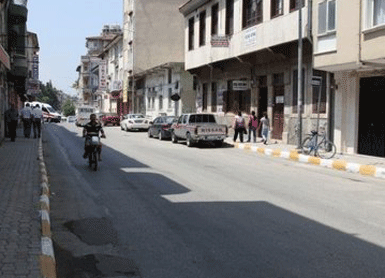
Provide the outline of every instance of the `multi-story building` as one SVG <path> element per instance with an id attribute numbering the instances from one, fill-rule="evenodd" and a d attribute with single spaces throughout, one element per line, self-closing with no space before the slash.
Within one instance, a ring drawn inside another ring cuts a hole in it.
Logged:
<path id="1" fill-rule="evenodd" d="M 99 90 L 101 97 L 101 112 L 110 113 L 116 113 L 122 116 L 123 112 L 122 94 L 123 76 L 123 34 L 118 34 L 104 49 L 100 56 L 103 61 L 105 61 L 106 67 L 106 88 Z"/>
<path id="2" fill-rule="evenodd" d="M 334 80 L 328 81 L 328 86 L 333 87 L 332 102 L 334 107 L 333 114 L 333 122 L 334 140 L 338 149 L 345 153 L 355 153 L 385 157 L 385 111 L 382 105 L 381 94 L 385 94 L 385 53 L 384 49 L 385 39 L 385 0 L 324 0 L 322 1 L 313 1 L 314 19 L 314 67 L 321 70 L 328 71 L 334 74 Z"/>
<path id="3" fill-rule="evenodd" d="M 234 115 L 238 110 L 248 115 L 253 109 L 260 118 L 266 110 L 270 119 L 272 128 L 271 137 L 286 143 L 296 144 L 298 140 L 299 115 L 298 110 L 298 63 L 299 19 L 299 1 L 293 0 L 190 0 L 180 7 L 180 12 L 185 16 L 185 57 L 186 69 L 196 76 L 198 81 L 197 92 L 197 110 L 216 113 L 224 123 L 231 124 Z M 309 17 L 311 9 L 305 0 L 301 10 L 302 17 L 301 34 L 303 38 L 302 57 L 302 90 L 301 94 L 303 101 L 301 119 L 303 134 L 316 127 L 319 114 L 319 125 L 326 130 L 331 126 L 328 121 L 330 110 L 328 106 L 328 93 L 325 89 L 321 90 L 320 113 L 318 111 L 318 90 L 313 89 L 311 81 L 313 75 L 318 75 L 327 81 L 327 73 L 320 71 L 313 71 L 312 64 L 311 21 Z"/>
<path id="4" fill-rule="evenodd" d="M 124 0 L 123 12 L 123 50 L 124 60 L 123 99 L 125 112 L 146 113 L 146 99 L 144 87 L 145 81 L 145 75 L 140 73 L 167 63 L 180 63 L 184 61 L 183 40 L 183 16 L 178 12 L 178 8 L 185 0 L 152 0 L 146 1 Z"/>
<path id="5" fill-rule="evenodd" d="M 100 35 L 96 36 L 87 37 L 86 40 L 87 55 L 81 56 L 81 65 L 76 69 L 79 73 L 78 88 L 78 105 L 89 105 L 94 107 L 98 110 L 100 110 L 101 100 L 101 94 L 100 92 L 106 89 L 106 81 L 103 76 L 103 83 L 100 83 L 100 77 L 101 79 L 100 70 L 105 74 L 105 62 L 100 58 L 100 54 L 104 51 L 104 49 L 117 35 L 121 33 L 121 29 L 119 25 L 105 25 Z M 98 67 L 102 63 L 104 67 Z"/>
<path id="6" fill-rule="evenodd" d="M 152 118 L 162 115 L 176 116 L 182 113 L 190 113 L 196 111 L 195 102 L 195 94 L 193 88 L 193 76 L 188 72 L 184 70 L 184 63 L 166 63 L 137 74 L 137 78 L 144 83 L 138 83 L 136 90 L 138 94 L 145 96 L 145 115 Z"/>
<path id="7" fill-rule="evenodd" d="M 35 99 L 40 92 L 39 69 L 39 49 L 40 51 L 37 33 L 27 32 L 27 44 L 26 53 L 28 69 L 27 88 L 27 95 L 29 99 Z"/>
<path id="8" fill-rule="evenodd" d="M 14 103 L 17 107 L 21 107 L 21 102 L 27 100 L 26 83 L 26 79 L 28 75 L 28 63 L 26 55 L 26 24 L 28 11 L 27 6 L 27 0 L 4 0 L 0 2 L 0 142 L 4 137 L 5 131 L 4 126 L 3 115 L 4 111 L 8 108 L 10 103 Z"/>

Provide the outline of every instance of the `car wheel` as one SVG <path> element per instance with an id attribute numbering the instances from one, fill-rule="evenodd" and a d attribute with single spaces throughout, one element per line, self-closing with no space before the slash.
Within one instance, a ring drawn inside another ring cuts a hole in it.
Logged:
<path id="1" fill-rule="evenodd" d="M 158 135 L 159 140 L 162 140 L 160 141 L 164 140 L 164 137 L 163 132 L 161 129 L 159 132 L 159 137 Z"/>
<path id="2" fill-rule="evenodd" d="M 172 143 L 178 143 L 178 140 L 175 134 L 174 133 L 173 131 L 171 135 Z"/>
<path id="3" fill-rule="evenodd" d="M 153 137 L 149 128 L 148 130 L 147 134 L 148 132 L 148 137 L 151 138 Z"/>
<path id="4" fill-rule="evenodd" d="M 191 137 L 190 133 L 187 133 L 186 137 L 187 139 L 187 145 L 188 147 L 192 147 L 194 143 L 193 139 Z"/>

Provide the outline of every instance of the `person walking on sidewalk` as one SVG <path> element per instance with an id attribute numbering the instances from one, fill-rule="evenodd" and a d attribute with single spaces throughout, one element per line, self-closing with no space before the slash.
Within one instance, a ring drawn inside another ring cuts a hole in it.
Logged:
<path id="1" fill-rule="evenodd" d="M 24 134 L 25 138 L 30 138 L 31 130 L 32 112 L 32 110 L 29 103 L 27 103 L 23 109 L 21 109 L 20 113 L 23 123 Z"/>
<path id="2" fill-rule="evenodd" d="M 18 118 L 19 116 L 18 112 L 15 108 L 15 105 L 12 103 L 10 108 L 4 112 L 6 113 L 4 114 L 6 123 L 8 130 L 8 134 L 11 139 L 12 142 L 15 142 L 16 134 L 16 130 L 18 122 Z"/>
<path id="3" fill-rule="evenodd" d="M 248 141 L 246 142 L 250 142 L 251 140 L 251 134 L 253 131 L 253 142 L 256 143 L 256 135 L 258 127 L 258 119 L 255 115 L 255 111 L 252 111 L 250 117 L 249 115 L 248 128 L 249 128 Z"/>
<path id="4" fill-rule="evenodd" d="M 268 120 L 267 112 L 263 112 L 263 116 L 260 121 L 260 123 L 258 129 L 262 127 L 262 138 L 264 139 L 261 141 L 265 144 L 267 144 L 267 142 L 270 130 L 270 126 L 269 119 Z"/>
<path id="5" fill-rule="evenodd" d="M 39 104 L 36 104 L 33 109 L 32 112 L 32 122 L 33 128 L 34 138 L 40 138 L 41 134 L 41 125 L 43 117 L 43 114 L 41 109 L 40 108 Z"/>
<path id="6" fill-rule="evenodd" d="M 240 110 L 235 118 L 234 123 L 234 129 L 235 131 L 233 141 L 236 142 L 239 133 L 240 142 L 243 143 L 243 134 L 246 130 L 245 125 L 245 121 L 243 117 L 242 116 L 242 112 L 241 114 Z"/>

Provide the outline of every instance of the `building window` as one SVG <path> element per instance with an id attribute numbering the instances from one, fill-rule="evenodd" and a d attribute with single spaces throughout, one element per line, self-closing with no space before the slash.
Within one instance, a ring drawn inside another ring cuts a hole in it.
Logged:
<path id="1" fill-rule="evenodd" d="M 208 100 L 207 96 L 208 90 L 207 85 L 209 84 L 205 83 L 204 83 L 202 87 L 202 111 L 207 111 L 207 100 Z"/>
<path id="2" fill-rule="evenodd" d="M 171 109 L 172 107 L 172 98 L 171 100 L 172 92 L 172 88 L 169 88 L 168 93 L 168 108 Z"/>
<path id="3" fill-rule="evenodd" d="M 212 6 L 211 13 L 211 34 L 213 35 L 217 35 L 218 33 L 218 18 L 219 6 L 220 5 L 216 4 Z"/>
<path id="4" fill-rule="evenodd" d="M 290 0 L 290 12 L 292 12 L 298 9 L 299 5 L 299 0 Z M 305 5 L 305 0 L 302 0 L 302 7 L 306 6 Z"/>
<path id="5" fill-rule="evenodd" d="M 327 78 L 326 72 L 323 71 L 313 70 L 313 76 L 317 76 L 322 78 L 321 86 L 313 86 L 313 91 L 312 89 L 313 94 L 312 101 L 312 109 L 313 113 L 317 113 L 318 107 L 318 100 L 320 104 L 320 106 L 319 113 L 324 114 L 326 113 L 326 105 L 327 97 L 326 86 L 327 82 L 326 78 Z"/>
<path id="6" fill-rule="evenodd" d="M 292 91 L 292 112 L 293 114 L 298 113 L 298 71 L 296 68 L 293 72 L 292 81 L 292 86 L 293 84 Z M 302 114 L 304 110 L 303 108 L 304 106 L 303 104 L 305 103 L 304 96 L 305 86 L 304 88 L 305 82 L 305 69 L 303 69 L 302 72 L 302 89 L 301 93 L 302 99 Z"/>
<path id="7" fill-rule="evenodd" d="M 271 0 L 271 18 L 273 18 L 278 16 L 283 15 L 283 0 Z"/>
<path id="8" fill-rule="evenodd" d="M 367 3 L 367 15 L 366 19 L 367 19 L 366 27 L 369 28 L 385 24 L 385 0 L 368 0 Z"/>
<path id="9" fill-rule="evenodd" d="M 161 95 L 159 95 L 159 110 L 162 110 L 163 108 L 163 96 Z"/>
<path id="10" fill-rule="evenodd" d="M 188 41 L 189 50 L 193 50 L 194 48 L 194 17 L 193 17 L 189 19 L 189 43 Z"/>
<path id="11" fill-rule="evenodd" d="M 172 69 L 168 69 L 168 84 L 171 84 L 172 82 Z"/>
<path id="12" fill-rule="evenodd" d="M 151 108 L 154 109 L 155 107 L 155 97 L 152 97 L 151 100 Z"/>
<path id="13" fill-rule="evenodd" d="M 206 11 L 204 11 L 200 13 L 199 18 L 199 46 L 204 46 L 206 42 Z"/>
<path id="14" fill-rule="evenodd" d="M 151 97 L 147 97 L 147 108 L 150 109 L 151 107 Z"/>
<path id="15" fill-rule="evenodd" d="M 216 112 L 217 110 L 217 83 L 215 82 L 214 81 L 211 85 L 211 110 L 212 112 Z"/>
<path id="16" fill-rule="evenodd" d="M 243 5 L 243 28 L 247 28 L 255 25 L 262 22 L 263 20 L 263 7 L 262 5 L 263 1 L 261 0 L 244 0 Z"/>
<path id="17" fill-rule="evenodd" d="M 226 35 L 232 35 L 234 30 L 234 0 L 226 0 L 226 18 L 225 31 Z"/>
<path id="18" fill-rule="evenodd" d="M 336 15 L 336 7 L 335 0 L 329 0 L 319 3 L 318 18 L 318 34 L 325 34 L 332 31 L 335 31 Z"/>

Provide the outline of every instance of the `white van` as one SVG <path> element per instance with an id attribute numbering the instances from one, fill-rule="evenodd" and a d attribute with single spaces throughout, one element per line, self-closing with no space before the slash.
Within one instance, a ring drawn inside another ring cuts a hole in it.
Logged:
<path id="1" fill-rule="evenodd" d="M 89 122 L 91 113 L 92 114 L 95 113 L 95 108 L 91 106 L 83 105 L 85 106 L 78 106 L 76 109 L 76 125 L 82 127 Z"/>
<path id="2" fill-rule="evenodd" d="M 35 102 L 25 102 L 25 106 L 27 103 L 31 104 L 30 105 L 32 109 L 36 104 L 39 104 L 40 108 L 41 109 L 42 109 L 44 121 L 51 122 L 60 122 L 61 120 L 61 114 L 56 111 L 52 106 L 46 103 L 45 103 L 34 101 Z"/>

